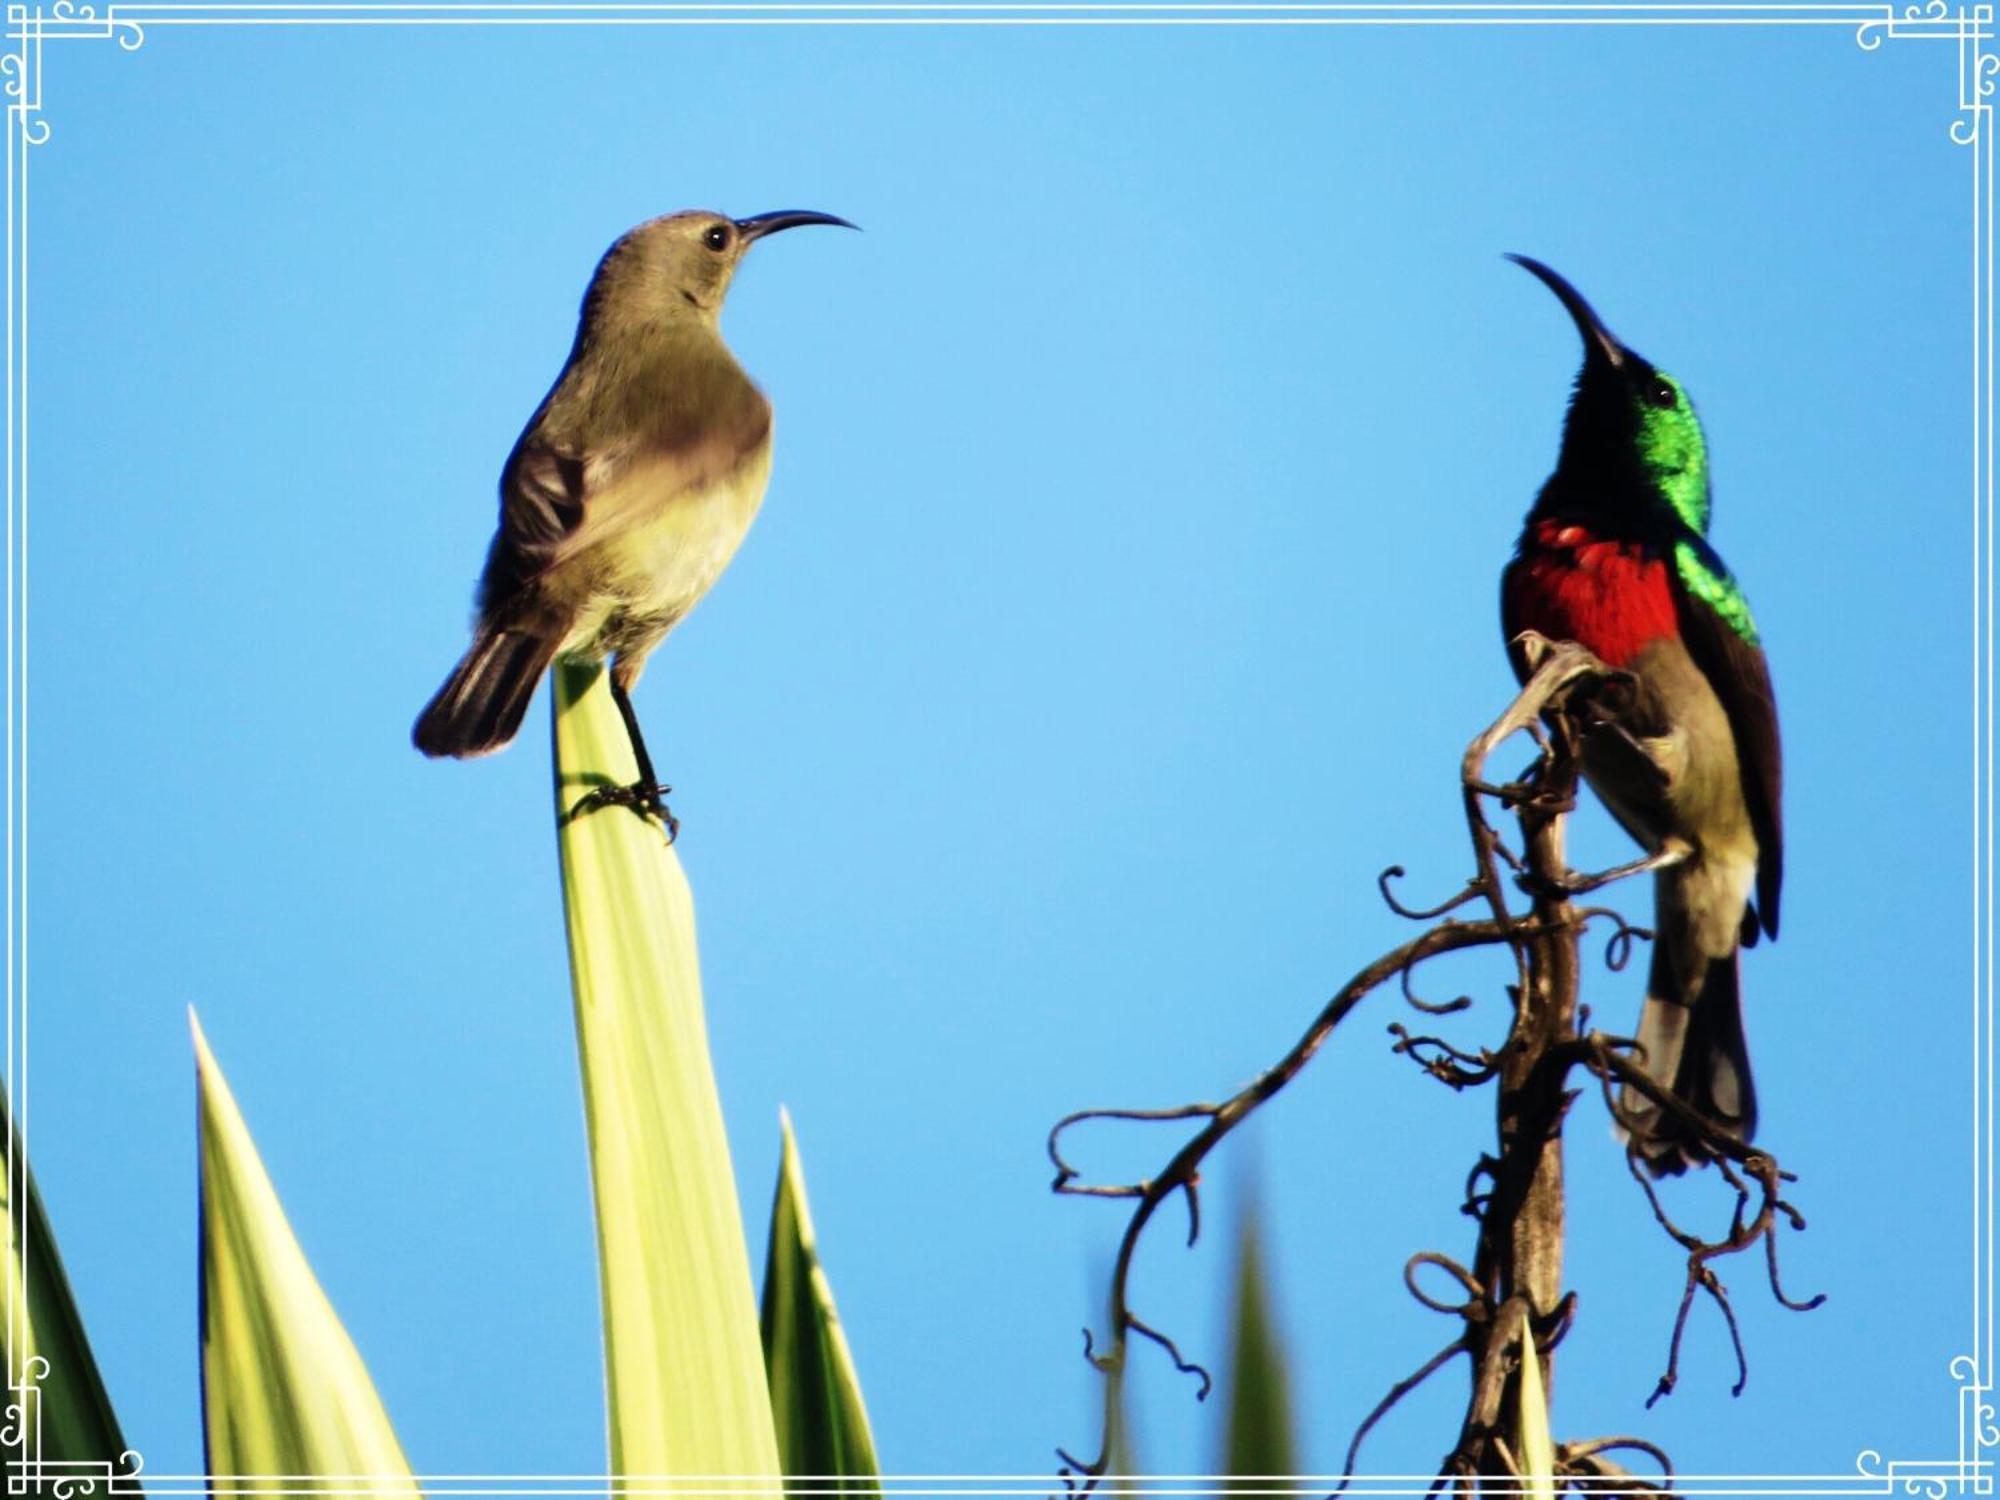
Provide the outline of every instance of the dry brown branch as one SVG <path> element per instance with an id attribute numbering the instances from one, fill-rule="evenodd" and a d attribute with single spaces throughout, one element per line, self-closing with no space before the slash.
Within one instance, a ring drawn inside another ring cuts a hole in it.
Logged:
<path id="1" fill-rule="evenodd" d="M 1736 1193 L 1729 1230 L 1719 1239 L 1707 1240 L 1681 1227 L 1668 1215 L 1648 1172 L 1642 1168 L 1635 1147 L 1627 1146 L 1627 1169 L 1639 1184 L 1658 1225 L 1688 1253 L 1687 1273 L 1670 1340 L 1667 1365 L 1646 1405 L 1670 1394 L 1678 1382 L 1681 1345 L 1696 1293 L 1706 1293 L 1724 1318 L 1739 1370 L 1733 1393 L 1740 1394 L 1748 1378 L 1747 1360 L 1729 1293 L 1711 1263 L 1719 1258 L 1763 1246 L 1768 1281 L 1775 1300 L 1792 1311 L 1811 1311 L 1824 1303 L 1824 1294 L 1797 1301 L 1784 1292 L 1779 1271 L 1778 1228 L 1781 1221 L 1796 1231 L 1806 1228 L 1802 1214 L 1780 1194 L 1780 1183 L 1796 1179 L 1781 1169 L 1771 1153 L 1752 1147 L 1689 1108 L 1636 1065 L 1615 1040 L 1593 1032 L 1582 1039 L 1584 1067 L 1596 1075 L 1615 1119 L 1619 1117 L 1613 1085 L 1629 1087 L 1684 1122 L 1714 1161 L 1720 1177 Z M 1753 1194 L 1746 1177 L 1756 1181 L 1756 1210 L 1746 1218 Z"/>
<path id="2" fill-rule="evenodd" d="M 1591 875 L 1570 870 L 1564 854 L 1564 823 L 1578 792 L 1576 717 L 1600 691 L 1623 692 L 1630 681 L 1575 645 L 1521 639 L 1533 675 L 1504 713 L 1466 748 L 1461 764 L 1462 807 L 1475 871 L 1454 896 L 1430 908 L 1405 905 L 1391 887 L 1405 870 L 1391 865 L 1376 880 L 1382 900 L 1399 916 L 1433 925 L 1361 969 L 1339 990 L 1280 1059 L 1228 1100 L 1162 1109 L 1087 1109 L 1068 1115 L 1050 1131 L 1047 1147 L 1059 1193 L 1134 1200 L 1112 1265 L 1104 1350 L 1086 1329 L 1086 1355 L 1105 1378 L 1102 1438 L 1096 1457 L 1085 1462 L 1060 1449 L 1066 1486 L 1090 1491 L 1107 1469 L 1131 1334 L 1152 1341 L 1208 1392 L 1209 1373 L 1132 1310 L 1130 1283 L 1135 1252 L 1159 1206 L 1177 1192 L 1187 1197 L 1191 1245 L 1199 1233 L 1199 1169 L 1215 1147 L 1299 1074 L 1364 998 L 1394 978 L 1411 1006 L 1428 1016 L 1463 1012 L 1472 1001 L 1426 1002 L 1411 989 L 1416 966 L 1448 951 L 1506 945 L 1515 960 L 1512 1024 L 1501 1048 L 1469 1048 L 1392 1023 L 1393 1049 L 1454 1090 L 1496 1084 L 1497 1150 L 1483 1154 L 1468 1176 L 1462 1208 L 1479 1225 L 1471 1268 L 1429 1250 L 1405 1264 L 1405 1287 L 1420 1304 L 1461 1322 L 1454 1339 L 1387 1392 L 1357 1427 L 1346 1458 L 1350 1476 L 1365 1438 L 1400 1401 L 1460 1352 L 1468 1355 L 1472 1378 L 1465 1418 L 1433 1489 L 1474 1489 L 1481 1479 L 1520 1477 L 1508 1436 L 1519 1424 L 1521 1350 L 1532 1338 L 1552 1391 L 1555 1350 L 1574 1318 L 1575 1298 L 1561 1289 L 1565 1211 L 1561 1146 L 1575 1067 L 1595 1076 L 1614 1120 L 1621 1120 L 1614 1087 L 1625 1086 L 1675 1117 L 1707 1152 L 1735 1200 L 1727 1235 L 1707 1241 L 1671 1221 L 1645 1173 L 1635 1171 L 1659 1225 L 1688 1252 L 1688 1270 L 1657 1400 L 1675 1384 L 1683 1330 L 1698 1292 L 1712 1299 L 1736 1339 L 1735 1313 L 1711 1261 L 1763 1244 L 1774 1298 L 1800 1311 L 1820 1304 L 1786 1297 L 1778 1275 L 1776 1225 L 1805 1226 L 1778 1186 L 1789 1179 L 1768 1152 L 1750 1148 L 1655 1084 L 1630 1056 L 1632 1042 L 1581 1029 L 1579 940 L 1588 923 L 1607 920 L 1606 967 L 1624 969 L 1635 941 L 1652 937 L 1606 906 L 1575 906 L 1570 897 L 1652 868 L 1644 859 Z M 1085 1122 L 1198 1122 L 1153 1176 L 1124 1184 L 1087 1182 L 1063 1151 L 1065 1134 Z M 1616 1437 L 1558 1446 L 1558 1468 L 1577 1487 L 1658 1492 L 1659 1483 L 1631 1476 L 1603 1455 L 1622 1448 L 1644 1453 L 1671 1479 L 1667 1455 L 1640 1438 Z M 1513 782 L 1490 782 L 1486 765 L 1503 743 L 1525 732 L 1537 745 L 1537 759 Z M 1486 815 L 1489 799 L 1514 815 L 1521 839 L 1517 855 Z M 1417 1284 L 1426 1266 L 1454 1280 L 1463 1300 L 1441 1300 Z M 1451 915 L 1478 901 L 1489 915 L 1473 921 Z M 1516 888 L 1528 898 L 1518 913 L 1509 898 Z M 1738 1339 L 1739 1392 L 1746 1368 Z"/>
<path id="3" fill-rule="evenodd" d="M 1279 1092 L 1304 1068 L 1341 1021 L 1369 994 L 1408 967 L 1442 953 L 1505 942 L 1509 934 L 1497 922 L 1443 922 L 1361 969 L 1328 1003 L 1285 1056 L 1221 1105 L 1198 1104 L 1164 1110 L 1090 1109 L 1069 1114 L 1051 1130 L 1046 1151 L 1058 1171 L 1052 1187 L 1059 1193 L 1138 1199 L 1120 1241 L 1112 1271 L 1106 1351 L 1092 1360 L 1106 1378 L 1104 1431 L 1108 1434 L 1119 1401 L 1129 1333 L 1139 1329 L 1129 1298 L 1130 1270 L 1140 1239 L 1160 1204 L 1174 1192 L 1185 1192 L 1191 1205 L 1197 1203 L 1199 1166 L 1216 1145 Z M 1131 1184 L 1086 1183 L 1062 1152 L 1063 1135 L 1081 1123 L 1100 1120 L 1177 1120 L 1197 1118 L 1207 1122 L 1185 1141 L 1155 1176 Z M 1106 1441 L 1093 1460 L 1085 1462 L 1058 1450 L 1063 1463 L 1070 1472 L 1091 1482 L 1103 1474 L 1110 1451 Z M 1176 1357 L 1177 1367 L 1188 1369 L 1190 1365 Z"/>

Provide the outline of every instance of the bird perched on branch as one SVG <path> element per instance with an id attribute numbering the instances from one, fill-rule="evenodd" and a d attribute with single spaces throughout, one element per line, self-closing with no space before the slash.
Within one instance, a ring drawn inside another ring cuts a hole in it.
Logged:
<path id="1" fill-rule="evenodd" d="M 658 816 L 671 836 L 678 826 L 667 809 L 629 698 L 649 654 L 710 588 L 734 554 L 762 502 L 770 465 L 772 408 L 723 343 L 717 319 L 734 272 L 749 246 L 774 233 L 807 224 L 852 225 L 827 213 L 783 210 L 740 220 L 693 210 L 651 220 L 624 234 L 603 256 L 586 291 L 569 360 L 516 443 L 500 477 L 500 521 L 479 587 L 474 642 L 414 724 L 413 742 L 427 756 L 471 757 L 501 749 L 515 737 L 539 679 L 557 656 L 611 661 L 610 687 L 635 750 L 640 782 L 593 793 L 571 811 L 615 803 Z"/>
<path id="2" fill-rule="evenodd" d="M 1557 295 L 1583 336 L 1584 360 L 1567 413 L 1557 465 L 1534 502 L 1502 584 L 1502 624 L 1510 643 L 1525 629 L 1579 644 L 1635 680 L 1631 699 L 1586 728 L 1579 753 L 1586 780 L 1649 856 L 1633 867 L 1655 871 L 1655 939 L 1639 1036 L 1646 1073 L 1714 1123 L 1747 1142 L 1756 1125 L 1756 1102 L 1740 1009 L 1738 950 L 1778 931 L 1782 854 L 1780 740 L 1770 674 L 1745 595 L 1706 538 L 1712 504 L 1706 450 L 1700 423 L 1682 386 L 1612 336 L 1580 294 L 1558 273 L 1531 258 L 1511 256 Z M 1641 1155 L 1655 1175 L 1675 1174 L 1707 1158 L 1694 1131 L 1628 1087 L 1619 1103 Z M 1519 648 L 1509 646 L 1518 675 L 1527 676 Z"/>

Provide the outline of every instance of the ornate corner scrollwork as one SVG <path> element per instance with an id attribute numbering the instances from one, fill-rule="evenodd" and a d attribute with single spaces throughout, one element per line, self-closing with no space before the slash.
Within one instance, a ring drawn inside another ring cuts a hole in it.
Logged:
<path id="1" fill-rule="evenodd" d="M 1993 1489 L 1992 1460 L 1985 1456 L 2000 1446 L 2000 1420 L 1996 1420 L 1992 1383 L 1984 1376 L 1979 1359 L 1971 1354 L 1962 1354 L 1950 1360 L 1949 1373 L 1959 1387 L 1961 1447 L 1972 1492 L 1981 1495 L 1991 1494 Z"/>
<path id="2" fill-rule="evenodd" d="M 1886 1461 L 1879 1451 L 1867 1448 L 1856 1457 L 1856 1471 L 1865 1478 L 1881 1481 L 1887 1491 L 1899 1490 L 1911 1496 L 1924 1496 L 1928 1500 L 1945 1500 L 1949 1490 L 1950 1476 L 1946 1471 L 1957 1466 L 1935 1464 L 1926 1462 Z"/>
<path id="3" fill-rule="evenodd" d="M 137 52 L 145 43 L 145 30 L 139 21 L 118 15 L 116 4 L 106 4 L 102 10 L 88 0 L 54 0 L 49 6 L 8 5 L 6 39 L 10 50 L 0 55 L 7 114 L 27 145 L 43 145 L 50 139 L 50 125 L 42 113 L 40 80 L 44 45 L 53 41 L 113 39 L 122 51 Z"/>
<path id="4" fill-rule="evenodd" d="M 1911 28 L 1925 28 L 1949 21 L 1953 13 L 1945 0 L 1922 0 L 1922 4 L 1909 4 L 1899 9 L 1891 4 L 1882 7 L 1882 14 L 1875 20 L 1866 20 L 1854 29 L 1854 43 L 1864 52 L 1874 52 L 1889 36 L 1914 36 L 1933 32 L 1917 32 Z"/>
<path id="5" fill-rule="evenodd" d="M 54 1500 L 79 1500 L 100 1495 L 111 1497 L 138 1492 L 137 1478 L 143 1470 L 143 1459 L 134 1450 L 122 1451 L 117 1461 L 50 1463 L 46 1462 L 35 1465 L 36 1477 L 40 1484 L 48 1489 Z"/>
<path id="6" fill-rule="evenodd" d="M 1981 1380 L 1979 1363 L 1974 1356 L 1960 1355 L 1950 1362 L 1950 1372 L 1961 1388 L 1960 1454 L 1956 1459 L 1887 1461 L 1879 1450 L 1865 1449 L 1856 1458 L 1856 1473 L 1880 1483 L 1884 1492 L 1897 1492 L 1924 1500 L 1945 1500 L 1953 1494 L 1990 1495 L 1993 1491 L 1993 1464 L 1983 1454 L 1997 1445 L 1994 1407 L 1986 1398 L 1992 1388 Z"/>
<path id="7" fill-rule="evenodd" d="M 107 5 L 101 17 L 95 5 L 72 0 L 54 0 L 54 4 L 40 21 L 43 36 L 90 39 L 108 37 L 115 39 L 123 50 L 136 51 L 144 44 L 144 29 L 138 21 L 117 16 L 115 5 Z"/>
<path id="8" fill-rule="evenodd" d="M 38 75 L 30 60 L 33 55 L 27 33 L 12 28 L 24 24 L 12 21 L 14 12 L 10 10 L 10 38 L 18 40 L 18 49 L 0 55 L 0 91 L 4 92 L 6 112 L 20 130 L 27 144 L 38 145 L 49 139 L 49 125 L 40 115 Z"/>
<path id="9" fill-rule="evenodd" d="M 101 15 L 96 5 L 78 0 L 55 0 L 45 13 L 39 6 L 33 13 L 39 35 L 53 39 L 88 39 L 115 38 L 124 50 L 134 51 L 144 44 L 144 28 L 138 21 L 117 15 L 117 5 L 106 5 Z"/>
<path id="10" fill-rule="evenodd" d="M 2000 54 L 1995 53 L 1995 12 L 1992 2 L 1952 5 L 1949 0 L 1921 0 L 1917 3 L 1883 5 L 1881 15 L 1858 23 L 1855 35 L 1857 45 L 1864 51 L 1877 51 L 1887 39 L 1951 40 L 1957 42 L 1958 115 L 1949 125 L 1950 138 L 1957 144 L 1971 146 L 1979 143 L 1991 119 L 1996 82 L 2000 77 Z"/>
<path id="11" fill-rule="evenodd" d="M 1974 43 L 1962 75 L 1961 88 L 1961 118 L 1953 121 L 1950 130 L 1951 137 L 1958 145 L 1976 144 L 1983 126 L 1990 120 L 1996 75 L 2000 75 L 2000 55 L 1989 49 L 1992 38 L 1990 27 L 1982 31 Z"/>
<path id="12" fill-rule="evenodd" d="M 0 1445 L 6 1452 L 7 1492 L 10 1496 L 28 1494 L 35 1486 L 33 1471 L 37 1466 L 41 1447 L 41 1383 L 50 1375 L 51 1367 L 46 1358 L 38 1354 L 29 1357 L 7 1389 L 4 1423 L 0 1423 Z"/>
<path id="13" fill-rule="evenodd" d="M 115 1460 L 61 1460 L 42 1457 L 41 1388 L 52 1372 L 48 1359 L 36 1354 L 25 1362 L 18 1379 L 7 1388 L 7 1400 L 0 1414 L 0 1447 L 6 1451 L 7 1495 L 48 1496 L 55 1500 L 110 1500 L 143 1494 L 138 1481 L 144 1467 L 143 1457 L 136 1450 L 124 1449 Z"/>

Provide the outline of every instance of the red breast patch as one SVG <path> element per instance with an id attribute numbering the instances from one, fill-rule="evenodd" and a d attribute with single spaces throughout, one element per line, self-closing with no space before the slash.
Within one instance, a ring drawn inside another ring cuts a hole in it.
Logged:
<path id="1" fill-rule="evenodd" d="M 1505 602 L 1510 632 L 1532 629 L 1553 640 L 1574 640 L 1613 667 L 1627 667 L 1644 647 L 1658 639 L 1678 637 L 1678 619 L 1665 561 L 1647 556 L 1638 543 L 1599 539 L 1577 524 L 1546 520 L 1537 523 L 1519 561 L 1508 571 Z"/>

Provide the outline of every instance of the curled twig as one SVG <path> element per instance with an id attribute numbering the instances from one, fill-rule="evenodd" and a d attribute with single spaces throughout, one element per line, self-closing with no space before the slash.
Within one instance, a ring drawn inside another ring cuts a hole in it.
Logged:
<path id="1" fill-rule="evenodd" d="M 1645 1403 L 1647 1410 L 1676 1388 L 1682 1343 L 1691 1307 L 1697 1291 L 1707 1291 L 1721 1311 L 1730 1335 L 1738 1369 L 1738 1377 L 1732 1388 L 1732 1396 L 1740 1396 L 1747 1383 L 1747 1364 L 1733 1310 L 1726 1291 L 1712 1270 L 1691 1255 L 1689 1271 L 1677 1312 L 1670 1342 L 1668 1364 Z"/>
<path id="2" fill-rule="evenodd" d="M 1202 1102 L 1162 1109 L 1095 1108 L 1071 1112 L 1051 1128 L 1046 1141 L 1046 1153 L 1058 1172 L 1051 1188 L 1058 1193 L 1086 1196 L 1143 1197 L 1150 1186 L 1147 1182 L 1097 1185 L 1079 1183 L 1081 1172 L 1066 1160 L 1060 1149 L 1062 1135 L 1079 1124 L 1102 1120 L 1166 1122 L 1215 1116 L 1219 1107 Z"/>
<path id="3" fill-rule="evenodd" d="M 1628 1141 L 1625 1156 L 1628 1172 L 1640 1187 L 1657 1222 L 1665 1233 L 1687 1251 L 1694 1252 L 1702 1248 L 1706 1242 L 1680 1227 L 1667 1212 L 1650 1175 L 1643 1167 L 1643 1158 L 1636 1146 Z"/>
<path id="4" fill-rule="evenodd" d="M 1353 1476 L 1360 1449 L 1370 1431 L 1398 1402 L 1419 1386 L 1456 1354 L 1468 1351 L 1466 1341 L 1462 1335 L 1446 1345 L 1410 1375 L 1396 1383 L 1361 1422 L 1351 1440 L 1344 1461 L 1341 1481 L 1331 1492 L 1336 1495 L 1344 1492 Z"/>
<path id="5" fill-rule="evenodd" d="M 1444 1002 L 1434 1002 L 1423 999 L 1414 992 L 1412 985 L 1412 966 L 1406 966 L 1399 975 L 1401 991 L 1406 1001 L 1414 1008 L 1423 1013 L 1434 1016 L 1454 1014 L 1469 1009 L 1473 1002 L 1469 996 L 1459 996 Z"/>
<path id="6" fill-rule="evenodd" d="M 1608 907 L 1591 906 L 1578 909 L 1576 914 L 1579 925 L 1587 925 L 1590 921 L 1601 918 L 1613 923 L 1613 930 L 1607 938 L 1604 953 L 1604 963 L 1610 972 L 1620 972 L 1627 966 L 1635 940 L 1651 941 L 1655 935 L 1652 930 L 1632 923 L 1616 910 Z"/>
<path id="7" fill-rule="evenodd" d="M 1467 1174 L 1460 1212 L 1476 1219 L 1481 1218 L 1493 1196 L 1492 1184 L 1497 1184 L 1500 1163 L 1490 1155 L 1483 1154 Z M 1483 1191 L 1480 1186 L 1482 1178 L 1489 1186 Z"/>
<path id="8" fill-rule="evenodd" d="M 1205 1366 L 1186 1358 L 1170 1337 L 1149 1325 L 1128 1311 L 1124 1322 L 1128 1329 L 1150 1339 L 1166 1352 L 1179 1373 L 1195 1375 L 1198 1379 L 1197 1400 L 1206 1400 L 1213 1386 L 1212 1376 Z"/>
<path id="9" fill-rule="evenodd" d="M 1558 1472 L 1566 1475 L 1609 1481 L 1610 1483 L 1575 1486 L 1586 1493 L 1608 1489 L 1635 1491 L 1648 1494 L 1660 1494 L 1670 1487 L 1675 1472 L 1669 1456 L 1656 1445 L 1634 1436 L 1616 1435 L 1583 1441 L 1558 1444 L 1556 1450 Z M 1604 1455 L 1627 1450 L 1643 1454 L 1660 1468 L 1657 1478 L 1636 1476 Z"/>
<path id="10" fill-rule="evenodd" d="M 1093 1331 L 1086 1325 L 1081 1331 L 1084 1345 L 1085 1360 L 1102 1373 L 1107 1367 L 1105 1360 L 1096 1354 Z"/>
<path id="11" fill-rule="evenodd" d="M 1408 1056 L 1428 1074 L 1455 1089 L 1461 1089 L 1486 1082 L 1498 1071 L 1497 1059 L 1484 1050 L 1477 1054 L 1467 1053 L 1434 1036 L 1412 1034 L 1400 1023 L 1391 1023 L 1388 1029 L 1398 1039 L 1391 1052 Z"/>
<path id="12" fill-rule="evenodd" d="M 1402 865 L 1396 864 L 1388 867 L 1377 877 L 1378 889 L 1384 901 L 1395 914 L 1412 920 L 1429 921 L 1442 917 L 1482 895 L 1482 887 L 1476 878 L 1467 882 L 1460 892 L 1443 903 L 1431 908 L 1412 908 L 1405 905 L 1398 899 L 1390 888 L 1390 881 L 1403 878 L 1407 873 Z"/>
<path id="13" fill-rule="evenodd" d="M 1490 1302 L 1486 1292 L 1470 1271 L 1454 1260 L 1438 1252 L 1424 1251 L 1410 1257 L 1403 1270 L 1404 1283 L 1411 1296 L 1428 1309 L 1445 1314 L 1461 1316 L 1471 1320 L 1490 1308 Z M 1417 1283 L 1416 1276 L 1419 1269 L 1426 1266 L 1435 1267 L 1454 1279 L 1467 1294 L 1466 1301 L 1456 1304 L 1443 1302 L 1426 1293 Z"/>
<path id="14" fill-rule="evenodd" d="M 1675 1471 L 1668 1455 L 1656 1445 L 1635 1436 L 1617 1435 L 1560 1444 L 1558 1451 L 1559 1460 L 1570 1462 L 1620 1450 L 1629 1450 L 1644 1453 L 1661 1467 L 1662 1477 L 1671 1478 Z"/>
<path id="15" fill-rule="evenodd" d="M 1545 1354 L 1551 1354 L 1568 1335 L 1576 1317 L 1577 1297 L 1573 1291 L 1566 1294 L 1551 1313 L 1542 1318 L 1533 1320 L 1536 1328 L 1536 1347 Z"/>
<path id="16" fill-rule="evenodd" d="M 1775 1232 L 1767 1232 L 1764 1236 L 1769 1286 L 1775 1299 L 1788 1310 L 1803 1312 L 1815 1310 L 1827 1301 L 1827 1294 L 1819 1293 L 1802 1300 L 1795 1300 L 1784 1291 L 1780 1277 L 1778 1242 Z M 1788 1219 L 1795 1231 L 1803 1230 L 1805 1222 L 1790 1205 L 1780 1201 L 1777 1206 L 1788 1215 Z"/>

